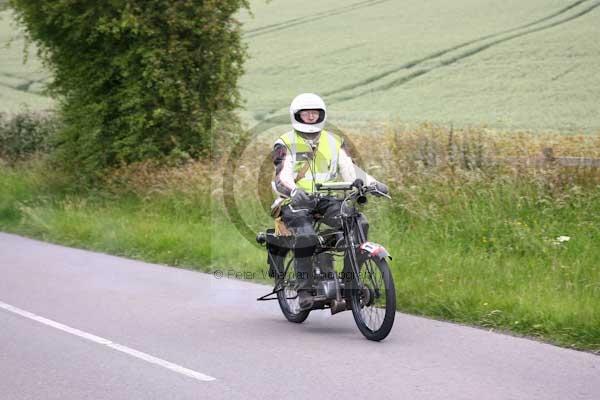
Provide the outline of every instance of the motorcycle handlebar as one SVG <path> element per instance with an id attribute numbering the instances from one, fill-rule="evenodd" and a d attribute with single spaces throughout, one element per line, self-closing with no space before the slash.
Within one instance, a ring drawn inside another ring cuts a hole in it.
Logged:
<path id="1" fill-rule="evenodd" d="M 315 187 L 317 191 L 350 191 L 356 188 L 356 194 L 358 197 L 363 196 L 368 193 L 378 196 L 382 196 L 392 198 L 388 195 L 380 192 L 376 190 L 375 186 L 370 186 L 364 185 L 364 183 L 361 179 L 357 179 L 353 182 L 339 182 L 321 183 L 317 183 Z M 316 197 L 324 195 L 318 192 L 312 195 Z"/>
<path id="2" fill-rule="evenodd" d="M 329 183 L 316 183 L 315 188 L 316 186 L 316 190 L 343 191 L 351 190 L 353 187 L 353 183 L 347 182 L 333 182 Z"/>

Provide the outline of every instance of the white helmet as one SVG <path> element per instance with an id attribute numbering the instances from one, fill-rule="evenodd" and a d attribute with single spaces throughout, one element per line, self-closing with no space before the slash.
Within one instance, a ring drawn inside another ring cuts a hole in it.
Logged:
<path id="1" fill-rule="evenodd" d="M 297 131 L 304 133 L 316 133 L 321 131 L 325 125 L 326 117 L 326 107 L 324 102 L 318 95 L 311 93 L 303 93 L 294 98 L 290 106 L 290 115 L 293 128 Z M 301 119 L 299 113 L 302 110 L 320 110 L 318 121 L 312 124 L 304 123 Z"/>

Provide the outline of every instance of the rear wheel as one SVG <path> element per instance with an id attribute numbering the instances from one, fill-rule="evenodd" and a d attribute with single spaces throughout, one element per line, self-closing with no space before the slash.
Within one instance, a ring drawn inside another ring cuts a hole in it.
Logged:
<path id="1" fill-rule="evenodd" d="M 301 323 L 305 321 L 311 310 L 300 310 L 298 295 L 296 288 L 296 276 L 295 272 L 293 251 L 289 251 L 285 258 L 283 265 L 287 270 L 282 283 L 282 290 L 277 292 L 278 301 L 282 312 L 288 321 L 296 323 Z"/>
<path id="2" fill-rule="evenodd" d="M 395 289 L 392 276 L 386 259 L 372 258 L 368 258 L 362 264 L 360 270 L 360 285 L 359 287 L 356 280 L 353 281 L 350 296 L 352 310 L 355 321 L 360 331 L 367 339 L 375 341 L 383 340 L 390 332 L 394 322 L 396 307 L 396 302 Z"/>

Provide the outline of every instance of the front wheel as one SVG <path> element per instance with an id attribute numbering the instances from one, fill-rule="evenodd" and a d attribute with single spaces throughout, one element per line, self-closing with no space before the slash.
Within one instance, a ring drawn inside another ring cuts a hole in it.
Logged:
<path id="1" fill-rule="evenodd" d="M 355 278 L 350 295 L 350 301 L 353 314 L 356 323 L 360 331 L 367 339 L 375 341 L 380 341 L 387 337 L 391 330 L 394 322 L 396 307 L 396 303 L 395 288 L 389 266 L 385 259 L 373 258 L 368 258 L 362 264 L 360 268 L 360 285 Z"/>

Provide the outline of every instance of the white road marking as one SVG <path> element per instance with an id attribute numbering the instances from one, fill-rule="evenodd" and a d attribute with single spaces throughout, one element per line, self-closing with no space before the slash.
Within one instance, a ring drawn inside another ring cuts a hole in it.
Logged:
<path id="1" fill-rule="evenodd" d="M 18 308 L 0 301 L 0 308 L 54 328 L 65 332 L 108 347 L 131 356 L 173 371 L 200 381 L 214 381 L 216 378 L 194 371 L 170 362 L 119 344 L 98 336 L 73 328 Z"/>

